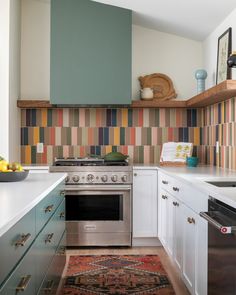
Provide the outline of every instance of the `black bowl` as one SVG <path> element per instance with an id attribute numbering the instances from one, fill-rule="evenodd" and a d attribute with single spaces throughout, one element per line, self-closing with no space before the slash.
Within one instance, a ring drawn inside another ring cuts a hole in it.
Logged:
<path id="1" fill-rule="evenodd" d="M 30 170 L 23 170 L 25 171 L 13 172 L 0 172 L 0 182 L 15 182 L 24 180 L 28 175 L 29 171 Z"/>

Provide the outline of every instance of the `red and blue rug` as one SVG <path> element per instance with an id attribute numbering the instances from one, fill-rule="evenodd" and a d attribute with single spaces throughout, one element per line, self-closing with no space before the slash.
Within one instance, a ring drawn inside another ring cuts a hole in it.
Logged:
<path id="1" fill-rule="evenodd" d="M 162 265 L 158 256 L 154 255 L 124 255 L 120 256 L 116 255 L 106 255 L 98 256 L 94 255 L 92 256 L 71 256 L 69 262 L 63 290 L 62 290 L 61 294 L 66 295 L 99 295 L 106 294 L 119 295 L 123 294 L 152 295 L 174 295 L 175 293 L 172 286 Z"/>

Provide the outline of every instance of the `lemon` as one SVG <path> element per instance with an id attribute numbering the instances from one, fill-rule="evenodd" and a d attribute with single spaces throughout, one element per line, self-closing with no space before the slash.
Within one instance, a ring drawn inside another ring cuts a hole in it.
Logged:
<path id="1" fill-rule="evenodd" d="M 4 160 L 1 160 L 0 163 L 0 171 L 3 172 L 7 170 L 8 170 L 8 162 Z"/>

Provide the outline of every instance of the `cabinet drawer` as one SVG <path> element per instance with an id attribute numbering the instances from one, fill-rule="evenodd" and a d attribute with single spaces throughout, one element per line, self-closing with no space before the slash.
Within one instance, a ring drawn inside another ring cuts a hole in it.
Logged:
<path id="1" fill-rule="evenodd" d="M 184 189 L 184 193 L 182 195 L 182 199 L 185 204 L 197 213 L 199 213 L 202 211 L 207 211 L 208 209 L 208 195 L 194 188 L 193 188 L 189 185 L 185 185 Z"/>
<path id="2" fill-rule="evenodd" d="M 182 201 L 183 196 L 186 192 L 186 185 L 181 183 L 180 181 L 174 178 L 171 178 L 171 185 L 170 190 L 169 192 L 178 199 Z"/>
<path id="3" fill-rule="evenodd" d="M 35 209 L 33 209 L 28 213 L 19 221 L 6 233 L 1 237 L 0 242 L 0 259 L 1 263 L 0 272 L 0 286 L 7 275 L 13 268 L 21 258 L 27 250 L 33 241 L 35 237 Z"/>
<path id="4" fill-rule="evenodd" d="M 65 232 L 64 232 L 59 245 L 57 249 L 56 253 L 49 268 L 47 273 L 43 281 L 38 294 L 40 295 L 51 294 L 56 294 L 57 289 L 59 285 L 66 261 L 65 249 L 66 241 L 65 236 Z"/>
<path id="5" fill-rule="evenodd" d="M 178 179 L 174 177 L 167 175 L 164 173 L 159 173 L 159 187 L 178 199 L 179 200 L 186 204 L 186 205 L 192 209 L 197 213 L 201 212 L 202 211 L 206 211 L 208 207 L 208 196 L 190 185 L 186 183 L 180 183 L 182 182 Z"/>
<path id="6" fill-rule="evenodd" d="M 171 187 L 173 179 L 170 176 L 163 173 L 159 171 L 158 173 L 159 187 L 160 188 L 161 188 L 168 191 L 171 190 Z"/>
<path id="7" fill-rule="evenodd" d="M 64 185 L 63 184 L 58 186 L 45 198 L 36 206 L 36 233 L 38 233 L 54 213 L 64 197 L 63 194 L 63 189 Z"/>
<path id="8" fill-rule="evenodd" d="M 163 173 L 159 173 L 159 187 L 178 199 L 182 201 L 182 197 L 184 193 L 185 195 L 185 185 L 181 184 L 181 182 L 177 179 L 173 177 Z"/>
<path id="9" fill-rule="evenodd" d="M 37 251 L 36 263 L 37 267 L 36 273 L 37 281 L 36 288 L 38 289 L 40 286 L 44 276 L 47 270 L 56 251 L 60 240 L 65 229 L 65 219 L 64 215 L 65 209 L 65 201 L 63 200 L 52 218 L 45 227 L 39 235 L 35 242 Z"/>
<path id="10" fill-rule="evenodd" d="M 12 274 L 3 286 L 0 291 L 0 295 L 14 295 L 18 294 L 31 295 L 35 294 L 35 252 L 33 247 L 32 247 Z"/>

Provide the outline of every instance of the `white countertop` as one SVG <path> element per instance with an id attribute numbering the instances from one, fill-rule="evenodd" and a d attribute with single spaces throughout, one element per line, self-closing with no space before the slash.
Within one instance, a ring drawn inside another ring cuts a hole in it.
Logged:
<path id="1" fill-rule="evenodd" d="M 236 208 L 236 187 L 218 187 L 207 183 L 204 181 L 236 181 L 236 171 L 209 166 L 200 166 L 198 167 L 158 167 L 159 170 L 164 172 L 177 178 L 183 182 L 192 186 L 201 191 L 207 195 L 217 199 L 232 207 Z"/>
<path id="2" fill-rule="evenodd" d="M 29 170 L 49 170 L 49 166 L 47 165 L 32 164 L 30 165 L 23 165 L 23 168 Z"/>
<path id="3" fill-rule="evenodd" d="M 49 174 L 41 173 L 34 173 L 29 175 L 25 180 L 18 182 L 4 182 L 0 183 L 0 237 L 23 217 L 27 213 L 36 205 L 50 192 L 62 181 L 64 180 L 67 174 L 63 173 L 53 173 Z"/>

